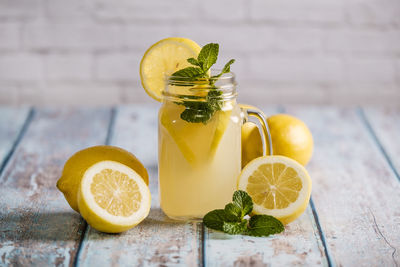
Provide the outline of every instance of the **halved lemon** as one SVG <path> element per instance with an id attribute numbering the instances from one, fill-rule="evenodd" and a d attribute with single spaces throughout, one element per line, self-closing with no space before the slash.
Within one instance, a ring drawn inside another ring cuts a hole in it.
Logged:
<path id="1" fill-rule="evenodd" d="M 162 92 L 166 86 L 165 75 L 170 75 L 176 71 L 192 65 L 187 62 L 187 59 L 192 57 L 196 58 L 201 49 L 201 47 L 195 42 L 186 38 L 171 37 L 169 38 L 163 39 L 151 46 L 145 53 L 140 64 L 140 74 L 142 86 L 151 97 L 158 101 L 162 101 Z"/>
<path id="2" fill-rule="evenodd" d="M 113 161 L 101 161 L 88 168 L 84 175 L 79 188 L 78 201 L 79 210 L 83 218 L 94 228 L 99 231 L 110 233 L 117 233 L 125 231 L 140 223 L 149 214 L 151 203 L 151 197 L 149 189 L 140 175 L 126 165 Z"/>
<path id="3" fill-rule="evenodd" d="M 251 197 L 254 203 L 253 213 L 258 214 L 262 214 L 271 215 L 277 218 L 284 224 L 290 223 L 300 216 L 306 208 L 309 202 L 311 191 L 312 183 L 308 173 L 304 167 L 296 161 L 287 157 L 281 156 L 265 156 L 257 158 L 252 161 L 243 169 L 239 179 L 238 189 L 246 191 Z"/>
<path id="4" fill-rule="evenodd" d="M 78 212 L 79 212 L 77 200 L 78 198 L 78 190 L 85 171 L 95 163 L 106 160 L 110 160 L 119 162 L 131 168 L 141 176 L 147 185 L 149 182 L 147 171 L 141 162 L 131 153 L 121 148 L 113 146 L 103 145 L 86 148 L 77 152 L 68 159 L 64 166 L 61 178 L 57 181 L 57 188 L 63 193 L 71 208 Z"/>

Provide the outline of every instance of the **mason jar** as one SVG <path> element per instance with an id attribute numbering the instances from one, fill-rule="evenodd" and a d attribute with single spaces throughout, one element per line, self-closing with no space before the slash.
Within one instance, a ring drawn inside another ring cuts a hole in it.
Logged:
<path id="1" fill-rule="evenodd" d="M 167 77 L 167 83 L 163 95 L 163 103 L 159 111 L 158 124 L 158 159 L 160 204 L 163 211 L 168 217 L 178 220 L 195 220 L 200 219 L 208 212 L 215 209 L 222 208 L 231 201 L 233 193 L 237 188 L 238 177 L 241 171 L 241 126 L 252 117 L 257 118 L 263 138 L 263 149 L 265 155 L 267 143 L 271 147 L 268 127 L 263 113 L 255 107 L 237 104 L 237 97 L 235 75 L 231 73 L 227 73 L 218 78 L 200 79 L 195 81 L 184 77 Z"/>

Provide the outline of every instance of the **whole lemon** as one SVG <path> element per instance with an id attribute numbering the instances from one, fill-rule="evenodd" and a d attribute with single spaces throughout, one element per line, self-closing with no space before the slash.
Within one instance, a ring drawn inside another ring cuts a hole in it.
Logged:
<path id="1" fill-rule="evenodd" d="M 295 160 L 304 166 L 308 163 L 311 158 L 313 151 L 313 138 L 311 132 L 303 121 L 293 116 L 286 114 L 277 114 L 268 118 L 267 120 L 271 135 L 272 140 L 273 152 L 274 155 L 279 155 L 286 156 Z M 242 128 L 242 167 L 255 158 L 262 156 L 262 143 L 259 131 L 255 124 L 251 123 L 246 123 Z"/>
<path id="2" fill-rule="evenodd" d="M 78 203 L 77 201 L 80 184 L 84 174 L 89 167 L 100 161 L 109 160 L 115 161 L 123 164 L 131 168 L 139 174 L 148 186 L 149 180 L 147 171 L 139 160 L 131 153 L 121 148 L 113 146 L 100 145 L 87 148 L 77 152 L 68 159 L 64 166 L 61 178 L 57 181 L 57 188 L 63 193 L 71 208 L 78 212 L 79 212 Z"/>
<path id="3" fill-rule="evenodd" d="M 261 137 L 258 129 L 256 125 L 257 124 L 255 124 L 251 122 L 246 122 L 242 127 L 241 133 L 242 155 L 242 168 L 243 168 L 252 160 L 263 155 L 263 147 Z"/>

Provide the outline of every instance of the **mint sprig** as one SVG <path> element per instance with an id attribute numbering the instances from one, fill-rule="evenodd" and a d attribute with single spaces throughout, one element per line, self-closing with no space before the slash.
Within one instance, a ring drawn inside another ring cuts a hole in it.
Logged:
<path id="1" fill-rule="evenodd" d="M 224 209 L 219 209 L 211 211 L 204 216 L 203 222 L 208 228 L 224 232 L 231 235 L 240 234 L 244 234 L 252 236 L 267 236 L 284 231 L 284 226 L 280 221 L 272 216 L 266 215 L 257 215 L 251 216 L 249 220 L 246 217 L 253 211 L 253 202 L 250 196 L 245 191 L 239 190 L 234 192 L 232 202 L 227 204 Z"/>
<path id="2" fill-rule="evenodd" d="M 187 61 L 194 66 L 192 66 L 179 70 L 172 74 L 170 83 L 174 85 L 180 85 L 184 86 L 188 84 L 173 83 L 176 81 L 182 81 L 189 82 L 204 81 L 208 86 L 209 91 L 206 97 L 206 101 L 197 101 L 189 100 L 187 96 L 183 96 L 183 102 L 176 103 L 185 106 L 185 110 L 180 115 L 181 119 L 193 123 L 207 123 L 217 111 L 221 110 L 222 106 L 222 92 L 215 87 L 215 82 L 225 73 L 230 72 L 230 66 L 236 61 L 232 59 L 227 63 L 219 74 L 210 77 L 209 72 L 210 68 L 216 63 L 219 51 L 219 45 L 216 43 L 210 43 L 202 47 L 197 58 L 188 58 Z"/>

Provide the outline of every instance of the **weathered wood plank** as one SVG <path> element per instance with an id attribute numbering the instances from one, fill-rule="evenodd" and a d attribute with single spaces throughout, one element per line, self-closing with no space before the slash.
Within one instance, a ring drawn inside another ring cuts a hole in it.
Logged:
<path id="1" fill-rule="evenodd" d="M 305 213 L 296 221 L 286 226 L 285 233 L 265 238 L 261 238 L 245 236 L 233 236 L 207 229 L 205 233 L 205 266 L 283 266 L 302 265 L 306 266 L 327 265 L 327 261 L 325 255 L 324 250 L 314 218 L 311 208 L 309 206 Z M 269 107 L 263 109 L 267 116 L 281 112 L 282 108 Z"/>
<path id="2" fill-rule="evenodd" d="M 89 227 L 84 239 L 77 263 L 81 266 L 171 266 L 194 266 L 200 262 L 201 238 L 201 225 L 194 223 L 179 223 L 169 220 L 161 211 L 158 198 L 157 159 L 157 120 L 158 106 L 149 106 L 136 105 L 127 107 L 122 107 L 118 109 L 111 140 L 111 144 L 124 148 L 132 152 L 142 161 L 149 172 L 150 178 L 150 189 L 152 196 L 152 206 L 149 216 L 138 226 L 124 233 L 116 235 L 103 234 Z"/>
<path id="3" fill-rule="evenodd" d="M 29 114 L 29 108 L 18 108 L 4 107 L 0 107 L 0 167 L 3 166 L 2 163 L 5 158 L 13 147 L 15 142 L 16 142 L 20 132 Z"/>
<path id="4" fill-rule="evenodd" d="M 398 266 L 400 262 L 399 250 L 400 246 L 400 234 L 399 230 L 400 212 L 400 184 L 385 159 L 374 140 L 368 132 L 360 117 L 354 109 L 320 108 L 292 108 L 287 109 L 289 113 L 293 114 L 304 120 L 310 128 L 314 136 L 315 148 L 313 159 L 307 167 L 313 180 L 313 199 L 326 240 L 333 263 L 339 266 Z"/>
<path id="5" fill-rule="evenodd" d="M 76 151 L 88 146 L 105 143 L 110 114 L 109 109 L 72 110 L 42 109 L 35 112 L 31 123 L 24 136 L 9 161 L 0 178 L 0 265 L 35 266 L 72 265 L 81 236 L 81 232 L 84 224 L 80 216 L 69 207 L 63 196 L 55 187 L 56 182 L 60 175 L 64 162 Z"/>
<path id="6" fill-rule="evenodd" d="M 400 179 L 400 144 L 399 140 L 400 134 L 400 108 L 390 107 L 392 108 L 365 108 L 361 111 L 361 115 L 367 118 L 366 124 L 372 126 L 372 135 L 376 135 L 379 143 L 382 147 L 392 167 L 396 169 L 398 179 Z"/>
<path id="7" fill-rule="evenodd" d="M 207 229 L 205 237 L 205 266 L 291 266 L 295 265 L 308 266 L 315 266 L 320 265 L 327 266 L 327 262 L 317 228 L 315 224 L 311 209 L 308 207 L 305 213 L 298 219 L 285 227 L 285 232 L 281 234 L 268 237 L 233 236 Z"/>

